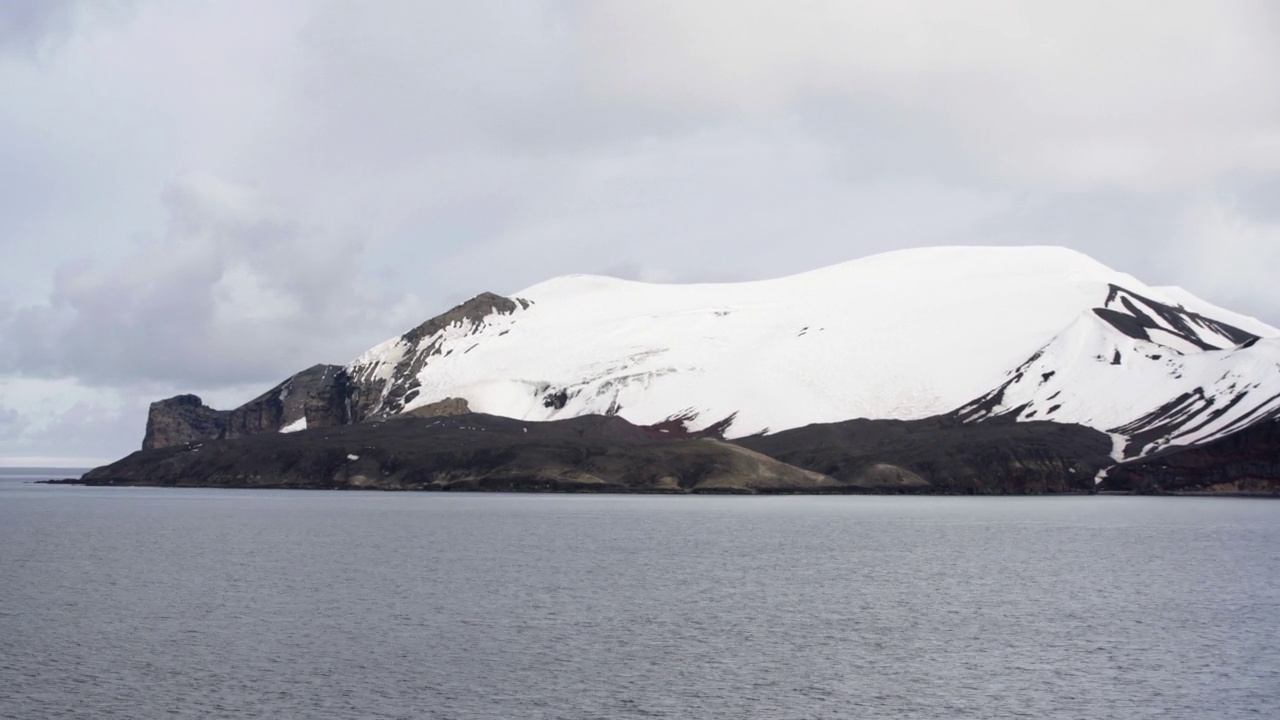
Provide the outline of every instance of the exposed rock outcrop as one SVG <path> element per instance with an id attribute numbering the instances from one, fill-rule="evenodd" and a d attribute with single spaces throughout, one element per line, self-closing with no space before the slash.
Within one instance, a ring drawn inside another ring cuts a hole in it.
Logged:
<path id="1" fill-rule="evenodd" d="M 219 411 L 205 405 L 197 395 L 185 394 L 154 402 L 150 405 L 145 433 L 142 445 L 143 450 L 160 448 L 209 439 L 217 439 L 225 436 L 229 411 Z"/>
<path id="2" fill-rule="evenodd" d="M 1232 435 L 1201 445 L 1186 447 L 1172 447 L 1143 460 L 1124 463 L 1109 470 L 1102 486 L 1105 490 L 1133 492 L 1147 494 L 1176 493 L 1249 494 L 1280 495 L 1280 421 L 1274 420 L 1252 426 Z"/>
<path id="3" fill-rule="evenodd" d="M 468 401 L 462 398 L 447 398 L 442 400 L 419 407 L 403 413 L 396 417 L 450 417 L 467 414 L 471 412 Z"/>
<path id="4" fill-rule="evenodd" d="M 341 366 L 329 365 L 316 365 L 292 376 L 263 394 L 230 412 L 228 416 L 226 437 L 233 438 L 262 433 L 274 433 L 304 418 L 306 427 L 325 427 L 349 423 L 348 403 L 349 379 Z"/>
<path id="5" fill-rule="evenodd" d="M 191 442 L 278 432 L 287 426 L 305 418 L 306 427 L 326 427 L 350 422 L 349 398 L 352 393 L 349 377 L 341 366 L 317 365 L 292 376 L 258 397 L 233 410 L 215 410 L 207 406 L 196 395 L 181 395 L 153 403 L 150 407 L 146 432 L 142 446 L 144 450 L 162 448 Z"/>

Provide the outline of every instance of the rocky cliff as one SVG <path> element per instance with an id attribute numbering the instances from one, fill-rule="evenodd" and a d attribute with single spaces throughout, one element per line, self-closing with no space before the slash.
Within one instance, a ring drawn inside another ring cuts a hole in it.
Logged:
<path id="1" fill-rule="evenodd" d="M 220 411 L 207 407 L 197 395 L 185 394 L 155 402 L 150 405 L 145 433 L 142 445 L 143 449 L 155 449 L 208 439 L 225 438 L 229 411 Z"/>
<path id="2" fill-rule="evenodd" d="M 317 365 L 292 376 L 256 398 L 232 410 L 219 411 L 206 406 L 197 395 L 182 395 L 152 403 L 142 446 L 144 450 L 155 449 L 204 440 L 234 438 L 263 433 L 276 433 L 289 428 L 325 427 L 350 423 L 350 399 L 352 392 L 349 377 L 341 366 Z"/>

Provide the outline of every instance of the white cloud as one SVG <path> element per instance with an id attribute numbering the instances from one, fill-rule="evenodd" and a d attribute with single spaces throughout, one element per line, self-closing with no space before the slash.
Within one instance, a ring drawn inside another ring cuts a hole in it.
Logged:
<path id="1" fill-rule="evenodd" d="M 1169 254 L 1173 272 L 1179 283 L 1193 292 L 1208 297 L 1229 308 L 1247 307 L 1274 323 L 1280 314 L 1280 296 L 1276 295 L 1277 271 L 1280 266 L 1280 221 L 1255 220 L 1242 214 L 1232 200 L 1219 198 L 1202 202 L 1183 211 L 1175 236 L 1170 243 Z"/>
<path id="2" fill-rule="evenodd" d="M 583 3 L 585 39 L 592 61 L 587 67 L 595 91 L 616 101 L 728 113 L 789 111 L 814 96 L 839 95 L 936 118 L 998 170 L 1020 178 L 1073 185 L 1100 183 L 1149 188 L 1196 181 L 1238 168 L 1280 169 L 1280 53 L 1276 37 L 1280 10 L 1265 2 L 1183 3 L 1026 3 L 1007 0 L 961 3 L 918 0 L 891 3 L 839 0 L 780 3 L 763 0 L 717 0 L 693 3 L 664 0 L 644 3 Z"/>

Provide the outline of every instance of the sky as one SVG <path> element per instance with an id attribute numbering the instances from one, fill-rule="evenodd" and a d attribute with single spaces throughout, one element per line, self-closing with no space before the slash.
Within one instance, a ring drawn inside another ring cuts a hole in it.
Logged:
<path id="1" fill-rule="evenodd" d="M 0 465 L 93 465 L 138 448 L 150 401 L 192 391 L 217 407 L 233 407 L 312 363 L 340 363 L 483 290 L 509 294 L 556 275 L 594 273 L 658 282 L 727 281 L 775 277 L 899 248 L 935 245 L 1064 245 L 1154 285 L 1177 284 L 1212 302 L 1280 326 L 1280 6 L 1272 0 L 1078 2 L 791 0 L 577 0 L 329 2 L 325 0 L 4 0 L 0 16 Z"/>

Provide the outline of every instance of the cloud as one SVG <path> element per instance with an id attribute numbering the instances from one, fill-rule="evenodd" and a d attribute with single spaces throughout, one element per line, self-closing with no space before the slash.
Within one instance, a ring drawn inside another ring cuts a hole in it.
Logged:
<path id="1" fill-rule="evenodd" d="M 1245 214 L 1233 199 L 1216 198 L 1193 205 L 1180 214 L 1176 234 L 1170 243 L 1171 271 L 1179 283 L 1193 292 L 1214 298 L 1220 305 L 1254 314 L 1275 325 L 1280 317 L 1280 299 L 1275 292 L 1276 268 L 1280 268 L 1280 218 L 1258 219 Z"/>
<path id="2" fill-rule="evenodd" d="M 0 405 L 0 438 L 14 436 L 23 430 L 27 423 L 27 419 L 16 410 Z"/>
<path id="3" fill-rule="evenodd" d="M 75 10 L 84 3 L 79 0 L 10 0 L 0 5 L 0 53 L 11 53 L 30 56 L 35 54 L 47 37 L 56 33 L 69 31 L 73 24 Z"/>
<path id="4" fill-rule="evenodd" d="M 662 0 L 648 3 L 581 3 L 590 82 L 597 93 L 633 105 L 728 114 L 795 111 L 813 98 L 842 96 L 878 106 L 885 112 L 927 118 L 956 137 L 999 172 L 1015 178 L 1066 185 L 1105 184 L 1149 189 L 1198 180 L 1242 167 L 1280 169 L 1280 96 L 1268 89 L 1280 85 L 1280 11 L 1266 2 L 1037 4 L 995 0 L 974 3 L 813 0 L 799 3 L 729 0 L 690 3 Z"/>
<path id="5" fill-rule="evenodd" d="M 47 56 L 53 46 L 67 39 L 77 30 L 103 20 L 127 16 L 134 0 L 7 0 L 0 4 L 0 62 L 6 55 L 28 61 L 38 61 Z"/>
<path id="6" fill-rule="evenodd" d="M 349 239 L 329 237 L 287 217 L 280 217 L 256 191 L 209 176 L 193 176 L 171 184 L 163 198 L 170 217 L 168 229 L 162 236 L 140 243 L 133 254 L 107 266 L 72 261 L 60 266 L 49 303 L 18 307 L 1 325 L 0 370 L 28 376 L 78 378 L 90 384 L 153 382 L 204 387 L 250 382 L 272 382 L 311 363 L 326 360 L 347 361 L 347 356 L 332 357 L 334 347 L 348 347 L 351 354 L 380 338 L 398 332 L 404 319 L 385 313 L 386 296 L 359 283 L 360 243 Z M 334 344 L 331 335 L 347 338 Z"/>

